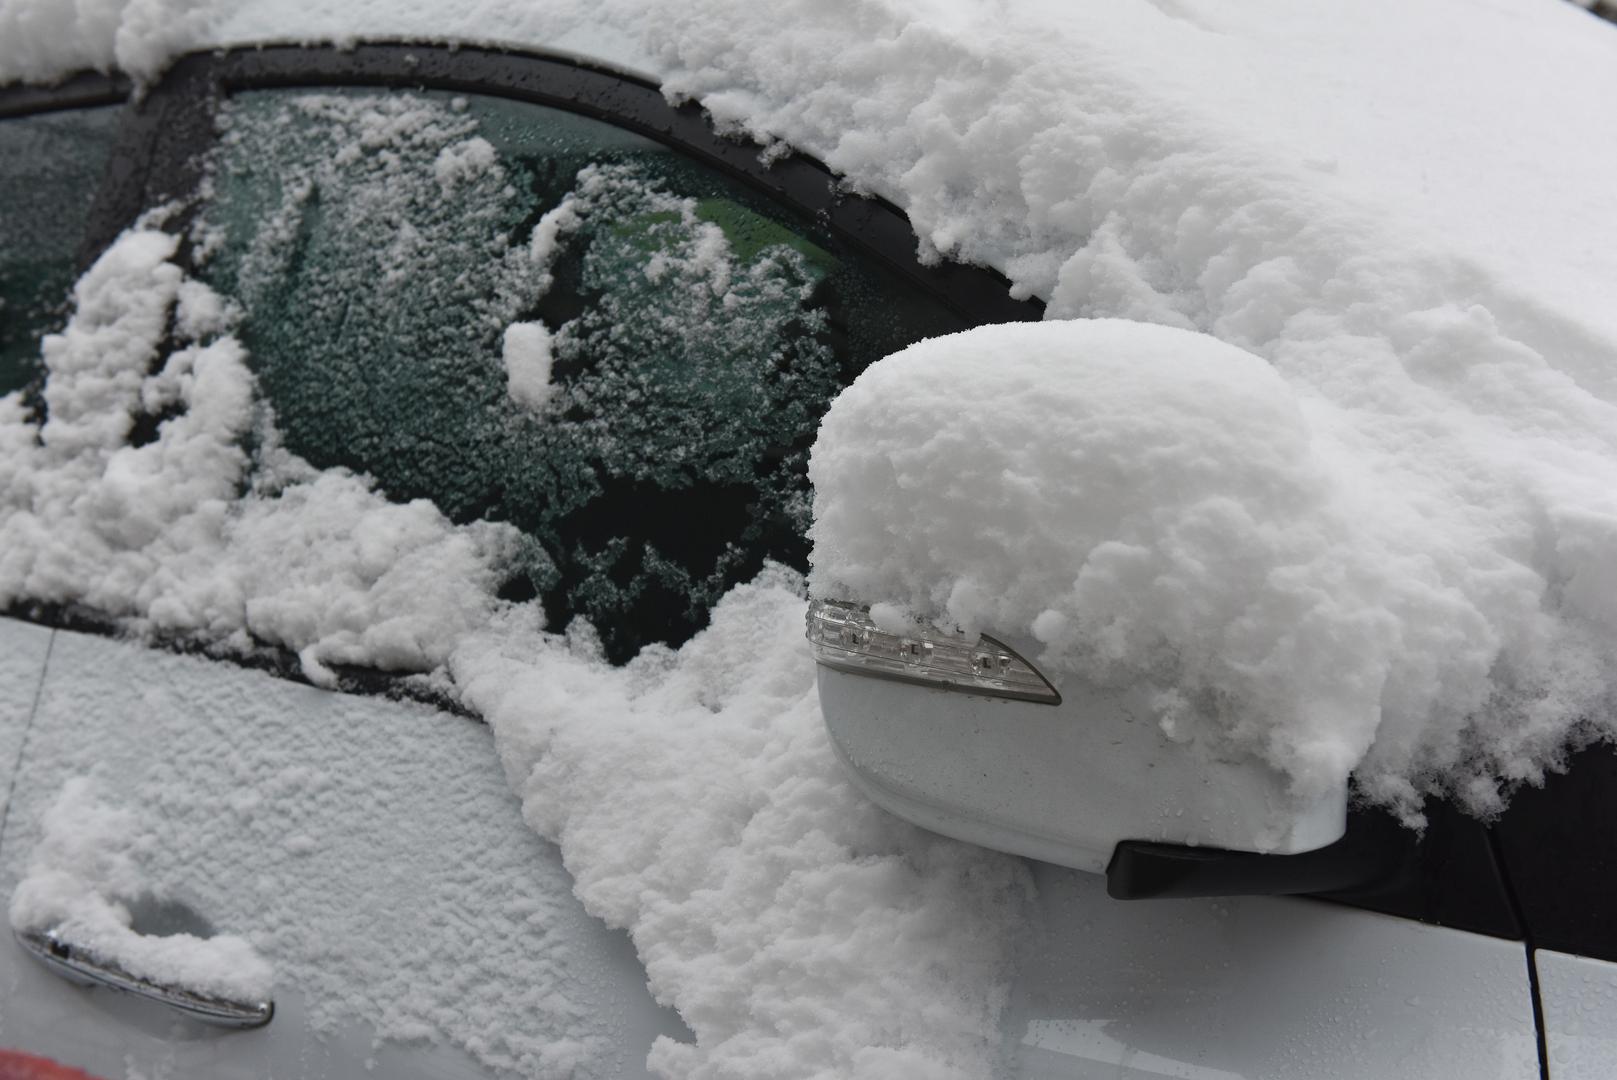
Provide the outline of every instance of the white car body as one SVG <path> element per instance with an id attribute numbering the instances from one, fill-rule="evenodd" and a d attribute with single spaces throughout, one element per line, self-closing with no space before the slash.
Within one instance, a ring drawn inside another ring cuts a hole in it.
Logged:
<path id="1" fill-rule="evenodd" d="M 529 831 L 521 786 L 487 726 L 417 704 L 337 693 L 217 659 L 79 631 L 49 610 L 20 604 L 0 622 L 0 785 L 9 791 L 0 843 L 0 892 L 10 897 L 41 837 L 41 816 L 70 777 L 99 774 L 137 811 L 200 824 L 146 860 L 203 923 L 250 937 L 262 917 L 279 970 L 274 1020 L 254 1031 L 212 1030 L 104 990 L 69 986 L 14 947 L 0 948 L 0 1046 L 49 1057 L 103 1076 L 554 1076 L 627 1077 L 677 1074 L 680 1060 L 665 1048 L 699 1042 L 713 1015 L 679 1016 L 676 994 L 653 996 L 658 960 L 596 914 L 557 847 Z M 1012 934 L 1013 974 L 995 991 L 997 1030 L 985 1034 L 996 1077 L 1223 1080 L 1320 1076 L 1356 1080 L 1603 1080 L 1617 1070 L 1617 960 L 1538 946 L 1537 932 L 1485 933 L 1326 899 L 1244 895 L 1127 901 L 1108 898 L 1103 870 L 1121 839 L 1298 855 L 1331 844 L 1344 830 L 1346 797 L 1340 785 L 1298 812 L 1279 773 L 1236 764 L 1214 774 L 1172 757 L 1172 743 L 1149 721 L 1120 730 L 1078 727 L 1093 712 L 1126 713 L 1132 698 L 1071 689 L 1057 708 L 910 686 L 822 668 L 817 681 L 832 744 L 874 801 L 925 827 L 1020 855 L 1033 900 Z M 519 44 L 603 70 L 657 69 L 644 53 L 588 28 Z M 59 69 L 113 64 L 154 79 L 159 69 L 132 34 L 102 42 L 88 36 L 62 45 Z M 177 23 L 175 47 L 275 43 L 260 14 L 237 12 L 220 41 L 189 41 L 191 23 Z M 456 51 L 422 43 L 419 50 L 442 92 L 480 93 L 477 72 L 450 80 Z M 859 146 L 824 148 L 838 117 L 802 120 L 802 143 L 832 161 L 866 159 Z M 287 83 L 324 87 L 348 54 L 313 47 L 310 74 Z M 229 812 L 210 810 L 186 792 L 199 777 L 238 796 Z M 1005 757 L 999 724 L 1011 713 L 1039 725 Z M 927 247 L 944 246 L 953 207 L 932 205 Z M 286 929 L 346 921 L 352 932 L 324 941 Z M 903 169 L 868 186 L 902 197 L 911 178 Z M 243 866 L 240 832 L 255 829 L 264 856 Z M 269 774 L 232 767 L 238 755 L 277 763 Z M 1054 262 L 1023 251 L 1026 266 L 1055 281 Z M 1501 902 L 1521 909 L 1496 852 Z M 0 60 L 37 81 L 60 71 L 33 71 L 0 48 Z M 1005 263 L 1004 252 L 966 245 L 955 252 Z M 514 1000 L 474 988 L 504 985 L 534 990 Z M 308 651 L 302 677 L 332 670 Z M 741 106 L 717 94 L 709 103 L 720 117 Z M 615 123 L 609 96 L 587 107 Z M 356 974 L 375 992 L 344 997 Z M 757 158 L 755 146 L 736 145 L 737 160 Z M 1004 628 L 1022 654 L 1038 648 Z M 323 24 L 314 37 L 353 38 Z M 1141 783 L 1160 762 L 1169 779 Z M 327 893 L 306 888 L 313 866 Z M 165 193 L 152 181 L 136 198 Z"/>

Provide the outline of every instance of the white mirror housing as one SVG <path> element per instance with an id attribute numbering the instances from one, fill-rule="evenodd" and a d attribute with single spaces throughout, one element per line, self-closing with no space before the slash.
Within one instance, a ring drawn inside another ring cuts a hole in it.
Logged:
<path id="1" fill-rule="evenodd" d="M 1145 841 L 1284 855 L 1317 850 L 1343 837 L 1346 820 L 1346 784 L 1309 799 L 1295 797 L 1286 776 L 1253 757 L 1217 760 L 1196 744 L 1175 742 L 1164 734 L 1142 690 L 1105 690 L 1064 681 L 1056 704 L 995 696 L 956 685 L 930 685 L 880 672 L 860 673 L 844 663 L 828 663 L 819 645 L 818 692 L 831 742 L 858 785 L 875 803 L 910 822 L 955 838 L 1088 871 L 1104 872 L 1118 842 Z M 1008 641 L 1003 645 L 1017 655 L 1019 642 Z"/>

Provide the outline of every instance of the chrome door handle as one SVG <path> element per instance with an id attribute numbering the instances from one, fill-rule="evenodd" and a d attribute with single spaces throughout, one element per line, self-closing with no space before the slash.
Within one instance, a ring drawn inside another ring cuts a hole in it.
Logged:
<path id="1" fill-rule="evenodd" d="M 243 1029 L 260 1027 L 269 1023 L 274 1013 L 273 1001 L 241 1002 L 202 995 L 180 988 L 162 985 L 127 973 L 117 966 L 94 958 L 61 937 L 54 928 L 43 931 L 15 931 L 16 940 L 31 956 L 56 974 L 79 985 L 102 986 L 158 1002 L 197 1020 L 220 1026 Z"/>

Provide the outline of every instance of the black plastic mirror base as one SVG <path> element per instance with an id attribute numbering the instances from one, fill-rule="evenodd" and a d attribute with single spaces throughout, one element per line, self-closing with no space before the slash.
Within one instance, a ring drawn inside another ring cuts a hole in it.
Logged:
<path id="1" fill-rule="evenodd" d="M 1115 899 L 1185 898 L 1242 895 L 1280 895 L 1326 893 L 1372 889 L 1399 876 L 1405 870 L 1408 848 L 1385 835 L 1386 826 L 1380 821 L 1352 816 L 1345 836 L 1331 845 L 1306 853 L 1278 855 L 1146 841 L 1122 841 L 1117 844 L 1106 870 L 1108 894 Z"/>

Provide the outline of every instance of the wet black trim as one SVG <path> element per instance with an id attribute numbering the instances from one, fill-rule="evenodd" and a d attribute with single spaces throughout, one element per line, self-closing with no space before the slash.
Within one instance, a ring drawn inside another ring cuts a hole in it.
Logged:
<path id="1" fill-rule="evenodd" d="M 1523 928 L 1525 962 L 1528 979 L 1531 1007 L 1534 1018 L 1540 1080 L 1550 1080 L 1548 1035 L 1544 1012 L 1540 979 L 1536 961 L 1536 945 L 1532 927 L 1524 912 L 1519 892 L 1509 876 L 1502 877 L 1503 889 L 1515 918 Z M 1490 830 L 1488 839 L 1496 860 L 1503 866 L 1505 859 L 1501 837 L 1497 832 Z"/>
<path id="2" fill-rule="evenodd" d="M 1350 811 L 1350 830 L 1356 821 L 1371 821 L 1380 841 L 1397 859 L 1397 872 L 1380 882 L 1319 893 L 1318 898 L 1363 909 L 1509 940 L 1523 940 L 1525 930 L 1508 893 L 1508 885 L 1487 825 L 1448 803 L 1430 802 L 1425 808 L 1427 825 L 1420 834 L 1406 828 L 1386 812 L 1361 807 Z"/>
<path id="3" fill-rule="evenodd" d="M 408 673 L 402 674 L 346 664 L 326 664 L 336 681 L 332 686 L 311 681 L 296 652 L 285 647 L 259 642 L 247 653 L 222 649 L 217 643 L 158 632 L 132 635 L 115 619 L 83 605 L 22 602 L 0 607 L 0 619 L 33 624 L 44 628 L 107 638 L 122 638 L 140 646 L 179 655 L 194 656 L 262 672 L 284 680 L 339 692 L 416 703 L 483 724 L 485 720 L 455 697 Z M 0 826 L 4 808 L 0 807 Z"/>
<path id="4" fill-rule="evenodd" d="M 1510 806 L 1492 829 L 1499 858 L 1506 868 L 1529 940 L 1534 947 L 1617 963 L 1617 829 L 1617 747 L 1597 743 L 1572 756 L 1565 772 L 1548 776 L 1540 787 L 1525 787 L 1515 793 Z"/>
<path id="5" fill-rule="evenodd" d="M 1108 895 L 1121 900 L 1249 895 L 1291 895 L 1374 888 L 1392 880 L 1403 870 L 1403 852 L 1388 829 L 1398 827 L 1377 817 L 1361 815 L 1349 819 L 1347 831 L 1339 840 L 1323 848 L 1296 854 L 1269 854 L 1169 843 L 1129 840 L 1117 843 L 1106 870 Z"/>
<path id="6" fill-rule="evenodd" d="M 1579 3 L 1573 0 L 1574 5 L 1582 8 L 1589 13 L 1608 22 L 1617 23 L 1617 0 L 1589 0 L 1585 3 Z"/>
<path id="7" fill-rule="evenodd" d="M 1272 855 L 1128 840 L 1117 845 L 1107 871 L 1109 894 L 1118 899 L 1236 895 L 1299 895 L 1388 915 L 1509 940 L 1524 940 L 1524 926 L 1488 827 L 1445 803 L 1427 807 L 1428 825 L 1420 834 L 1408 829 L 1386 812 L 1362 807 L 1350 810 L 1345 837 L 1324 849 L 1295 855 Z"/>
<path id="8" fill-rule="evenodd" d="M 205 155 L 215 140 L 214 115 L 219 101 L 215 83 L 199 57 L 177 63 L 157 88 L 130 104 L 103 183 L 92 209 L 78 257 L 81 271 L 88 268 L 113 241 L 147 211 L 164 206 L 175 206 L 183 219 L 203 172 Z"/>
<path id="9" fill-rule="evenodd" d="M 41 113 L 122 103 L 131 94 L 131 83 L 122 77 L 86 71 L 49 86 L 20 85 L 0 87 L 0 120 Z"/>

